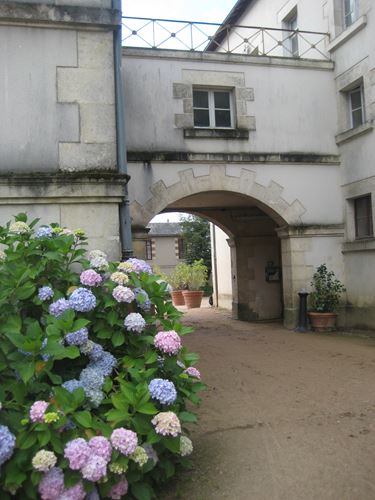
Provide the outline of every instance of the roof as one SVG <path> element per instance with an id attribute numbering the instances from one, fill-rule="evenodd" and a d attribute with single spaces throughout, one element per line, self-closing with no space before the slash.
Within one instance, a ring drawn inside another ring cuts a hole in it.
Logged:
<path id="1" fill-rule="evenodd" d="M 226 31 L 221 29 L 227 25 L 235 25 L 244 13 L 254 0 L 237 0 L 236 4 L 233 7 L 216 32 L 212 39 L 206 47 L 204 51 L 213 51 L 217 50 L 218 46 L 224 40 L 226 35 Z"/>
<path id="2" fill-rule="evenodd" d="M 151 223 L 147 225 L 150 229 L 150 230 L 148 234 L 150 236 L 173 236 L 181 234 L 182 230 L 180 223 L 176 222 L 177 223 L 164 222 L 162 223 Z"/>

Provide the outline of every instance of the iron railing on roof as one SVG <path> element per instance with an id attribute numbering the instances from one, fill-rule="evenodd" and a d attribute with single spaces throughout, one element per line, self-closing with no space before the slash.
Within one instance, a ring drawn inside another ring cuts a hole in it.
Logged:
<path id="1" fill-rule="evenodd" d="M 224 25 L 213 23 L 133 17 L 124 16 L 122 20 L 122 38 L 123 46 L 192 51 L 210 51 L 259 56 L 291 57 L 324 60 L 329 60 L 330 58 L 326 49 L 329 39 L 329 33 L 253 26 L 231 25 Z"/>

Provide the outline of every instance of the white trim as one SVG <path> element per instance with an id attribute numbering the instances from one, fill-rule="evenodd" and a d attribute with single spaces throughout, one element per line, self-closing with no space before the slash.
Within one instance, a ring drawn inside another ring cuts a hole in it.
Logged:
<path id="1" fill-rule="evenodd" d="M 351 129 L 354 129 L 359 127 L 363 125 L 366 121 L 365 113 L 364 96 L 364 90 L 362 82 L 361 84 L 350 90 L 347 94 L 348 94 L 350 114 L 350 121 Z M 358 90 L 360 94 L 360 98 L 361 102 L 360 107 L 354 108 L 353 109 L 352 96 L 353 94 L 358 92 Z M 353 115 L 356 111 L 360 111 L 359 110 L 361 111 L 361 122 L 360 124 L 355 126 L 354 124 Z"/>
<path id="2" fill-rule="evenodd" d="M 194 91 L 200 91 L 207 92 L 208 96 L 209 126 L 198 126 L 194 125 L 194 128 L 201 129 L 215 129 L 230 130 L 234 129 L 234 100 L 233 93 L 232 89 L 207 87 L 193 86 L 193 103 L 192 107 L 193 111 L 193 121 L 194 119 L 194 110 L 207 110 L 207 108 L 195 107 L 194 104 Z M 230 115 L 230 126 L 226 127 L 220 127 L 216 126 L 216 122 L 215 113 L 216 110 L 220 110 L 229 111 Z M 215 92 L 223 92 L 228 93 L 229 97 L 229 109 L 225 108 L 215 108 L 214 95 Z"/>
<path id="3" fill-rule="evenodd" d="M 351 38 L 358 32 L 364 28 L 367 24 L 367 18 L 365 15 L 358 18 L 351 26 L 347 28 L 342 32 L 329 44 L 327 48 L 328 52 L 334 51 Z"/>

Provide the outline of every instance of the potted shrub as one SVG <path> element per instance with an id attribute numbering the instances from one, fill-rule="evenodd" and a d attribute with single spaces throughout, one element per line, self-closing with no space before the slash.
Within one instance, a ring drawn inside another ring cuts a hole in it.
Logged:
<path id="1" fill-rule="evenodd" d="M 336 278 L 334 273 L 328 270 L 326 265 L 324 263 L 316 269 L 311 282 L 314 290 L 310 295 L 312 310 L 308 314 L 313 331 L 323 332 L 335 330 L 337 314 L 334 312 L 339 303 L 340 297 L 345 290 L 345 289 L 341 282 Z"/>
<path id="2" fill-rule="evenodd" d="M 174 269 L 168 278 L 168 282 L 172 287 L 171 295 L 173 304 L 177 306 L 185 305 L 184 296 L 183 298 L 182 290 L 187 288 L 187 280 L 189 272 L 189 266 L 185 263 L 179 263 Z"/>
<path id="3" fill-rule="evenodd" d="M 203 291 L 201 289 L 206 284 L 208 275 L 208 271 L 207 267 L 203 263 L 203 258 L 202 260 L 195 261 L 190 265 L 188 267 L 187 286 L 187 290 L 183 290 L 182 293 L 184 298 L 185 304 L 188 308 L 200 308 L 203 295 Z"/>

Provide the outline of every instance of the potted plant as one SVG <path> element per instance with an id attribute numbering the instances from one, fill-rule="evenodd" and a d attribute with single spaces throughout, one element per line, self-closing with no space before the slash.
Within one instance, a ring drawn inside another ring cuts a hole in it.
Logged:
<path id="1" fill-rule="evenodd" d="M 193 308 L 200 308 L 203 295 L 203 291 L 201 289 L 206 284 L 208 275 L 208 271 L 207 267 L 203 263 L 203 259 L 192 262 L 192 264 L 188 266 L 187 289 L 182 291 L 185 303 L 188 309 Z"/>
<path id="2" fill-rule="evenodd" d="M 189 271 L 189 266 L 185 263 L 181 263 L 177 265 L 169 276 L 167 281 L 168 281 L 172 288 L 171 294 L 173 305 L 178 306 L 185 305 L 184 298 L 182 294 L 182 290 L 187 288 L 187 279 Z"/>
<path id="3" fill-rule="evenodd" d="M 313 331 L 324 332 L 331 331 L 335 329 L 337 314 L 334 312 L 339 303 L 340 297 L 345 290 L 343 284 L 336 278 L 334 273 L 328 270 L 326 265 L 322 264 L 316 269 L 311 282 L 314 290 L 310 295 L 312 310 L 308 314 Z"/>

